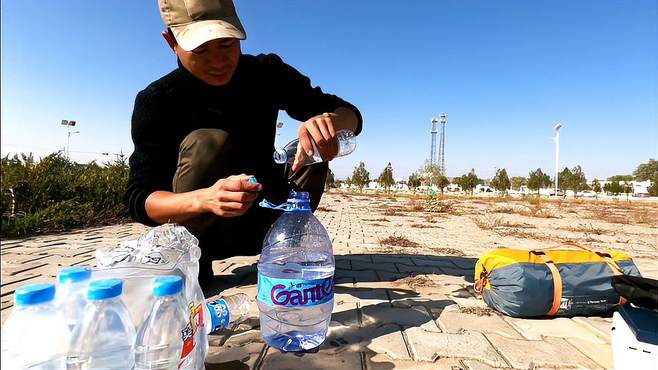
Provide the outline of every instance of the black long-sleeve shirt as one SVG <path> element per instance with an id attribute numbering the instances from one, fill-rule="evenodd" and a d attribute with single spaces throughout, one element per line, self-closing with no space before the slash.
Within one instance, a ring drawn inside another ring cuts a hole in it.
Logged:
<path id="1" fill-rule="evenodd" d="M 181 65 L 175 70 L 151 84 L 137 95 L 133 112 L 131 130 L 135 150 L 130 158 L 130 177 L 124 201 L 133 219 L 147 225 L 158 225 L 146 215 L 145 200 L 153 192 L 159 190 L 172 191 L 172 180 L 176 170 L 180 143 L 192 131 L 202 128 L 217 128 L 227 131 L 234 141 L 249 146 L 249 152 L 255 160 L 273 162 L 272 157 L 278 111 L 283 109 L 293 119 L 305 121 L 316 115 L 343 107 L 353 110 L 358 118 L 357 134 L 361 131 L 362 121 L 361 115 L 357 108 L 336 96 L 324 93 L 320 88 L 311 86 L 310 79 L 285 63 L 275 54 L 253 56 L 242 54 L 235 72 L 229 84 L 219 87 L 206 84 L 195 77 Z"/>

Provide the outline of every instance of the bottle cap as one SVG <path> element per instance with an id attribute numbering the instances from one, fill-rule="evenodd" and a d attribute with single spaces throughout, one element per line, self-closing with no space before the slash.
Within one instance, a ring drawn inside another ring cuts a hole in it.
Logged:
<path id="1" fill-rule="evenodd" d="M 253 176 L 249 178 L 248 182 L 251 183 L 256 183 L 258 182 L 256 178 Z"/>
<path id="2" fill-rule="evenodd" d="M 101 300 L 113 298 L 122 295 L 123 284 L 122 280 L 118 279 L 104 279 L 100 280 L 92 281 L 89 286 L 88 291 L 87 298 L 90 300 Z"/>
<path id="3" fill-rule="evenodd" d="M 75 283 L 83 281 L 90 279 L 91 275 L 91 268 L 87 266 L 78 266 L 74 267 L 69 267 L 61 270 L 58 276 L 58 281 L 60 284 L 69 282 L 71 283 Z"/>
<path id="4" fill-rule="evenodd" d="M 17 289 L 14 294 L 14 298 L 16 306 L 25 306 L 34 305 L 51 301 L 54 299 L 55 293 L 55 285 L 51 283 L 37 283 L 23 286 Z"/>
<path id="5" fill-rule="evenodd" d="M 153 285 L 153 295 L 156 297 L 160 297 L 173 295 L 177 294 L 181 292 L 183 287 L 183 280 L 180 276 L 174 275 L 167 275 L 156 278 Z"/>

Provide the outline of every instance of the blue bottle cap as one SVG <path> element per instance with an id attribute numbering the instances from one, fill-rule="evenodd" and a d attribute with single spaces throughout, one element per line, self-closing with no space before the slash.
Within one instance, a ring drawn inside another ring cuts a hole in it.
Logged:
<path id="1" fill-rule="evenodd" d="M 172 295 L 177 294 L 181 292 L 183 287 L 183 280 L 180 276 L 174 275 L 167 275 L 156 278 L 153 285 L 153 295 L 156 297 L 160 297 Z"/>
<path id="2" fill-rule="evenodd" d="M 92 281 L 89 286 L 87 296 L 88 300 L 101 300 L 113 298 L 122 295 L 123 281 L 119 279 L 104 279 L 100 280 Z"/>
<path id="3" fill-rule="evenodd" d="M 252 177 L 249 178 L 248 182 L 251 183 L 257 183 L 257 179 L 256 178 L 252 176 Z"/>
<path id="4" fill-rule="evenodd" d="M 37 283 L 23 286 L 17 289 L 14 294 L 14 298 L 16 306 L 25 306 L 34 305 L 51 301 L 54 299 L 55 293 L 55 285 L 51 283 Z"/>
<path id="5" fill-rule="evenodd" d="M 290 191 L 287 202 L 288 210 L 293 211 L 311 211 L 309 192 L 304 192 L 296 191 L 292 190 L 294 191 Z"/>
<path id="6" fill-rule="evenodd" d="M 69 267 L 64 269 L 59 272 L 58 279 L 59 283 L 65 283 L 69 282 L 71 283 L 75 283 L 87 280 L 91 278 L 91 268 L 87 266 L 78 266 L 74 267 Z"/>

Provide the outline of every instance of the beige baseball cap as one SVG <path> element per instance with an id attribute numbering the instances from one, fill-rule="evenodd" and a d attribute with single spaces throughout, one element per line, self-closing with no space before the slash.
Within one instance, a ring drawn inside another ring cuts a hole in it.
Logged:
<path id="1" fill-rule="evenodd" d="M 165 25 L 171 29 L 180 47 L 187 51 L 191 51 L 207 41 L 220 38 L 234 38 L 242 40 L 246 39 L 246 34 L 236 12 L 232 0 L 158 0 L 161 16 Z"/>

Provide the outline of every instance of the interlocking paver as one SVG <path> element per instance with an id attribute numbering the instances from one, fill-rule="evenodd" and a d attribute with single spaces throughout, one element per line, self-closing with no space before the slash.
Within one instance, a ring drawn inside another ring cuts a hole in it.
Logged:
<path id="1" fill-rule="evenodd" d="M 473 332 L 466 332 L 462 334 L 440 333 L 429 332 L 417 327 L 405 329 L 414 359 L 422 361 L 428 361 L 432 362 L 440 357 L 463 358 L 477 359 L 496 367 L 503 367 L 508 366 L 507 363 L 481 333 Z"/>
<path id="2" fill-rule="evenodd" d="M 512 339 L 496 334 L 485 334 L 489 340 L 513 367 L 519 369 L 528 369 L 540 367 L 578 367 L 592 369 L 601 367 L 561 338 L 548 337 L 541 341 L 531 341 Z"/>
<path id="3" fill-rule="evenodd" d="M 443 310 L 437 320 L 437 324 L 443 332 L 450 333 L 460 333 L 464 331 L 472 331 L 484 333 L 494 333 L 515 339 L 523 339 L 519 332 L 506 322 L 497 314 L 493 313 L 481 315 L 460 312 L 459 307 L 455 305 Z"/>
<path id="4" fill-rule="evenodd" d="M 255 301 L 257 256 L 235 257 L 213 263 L 218 285 L 209 299 L 242 292 L 253 298 L 245 321 L 229 332 L 211 335 L 207 369 L 351 369 L 374 370 L 405 369 L 409 370 L 531 368 L 610 368 L 612 364 L 610 337 L 611 317 L 584 317 L 537 320 L 512 319 L 492 312 L 472 289 L 473 272 L 477 256 L 498 246 L 521 248 L 545 247 L 548 242 L 498 235 L 495 231 L 481 231 L 470 218 L 472 214 L 486 210 L 486 202 L 453 203 L 462 215 L 415 212 L 402 212 L 396 216 L 383 215 L 384 206 L 392 209 L 409 207 L 407 198 L 357 196 L 326 194 L 320 204 L 328 210 L 315 213 L 327 229 L 333 243 L 336 265 L 334 306 L 327 338 L 318 353 L 298 355 L 282 353 L 265 345 L 260 332 L 258 308 Z M 80 230 L 59 234 L 0 241 L 2 288 L 0 318 L 4 321 L 12 308 L 14 289 L 28 283 L 52 280 L 62 267 L 83 264 L 95 265 L 94 250 L 136 238 L 149 228 L 132 223 Z M 640 271 L 647 276 L 657 276 L 655 233 L 646 233 L 646 227 L 634 225 L 603 225 L 602 229 L 614 230 L 615 235 L 596 235 L 603 240 L 601 247 L 613 245 L 632 254 Z M 549 231 L 570 226 L 568 219 L 531 219 L 521 215 L 505 214 L 505 221 L 521 224 L 532 222 L 537 232 L 558 237 Z M 402 236 L 421 244 L 416 248 L 382 245 L 380 241 L 389 236 Z M 627 232 L 642 236 L 633 241 L 615 241 Z M 430 226 L 416 229 L 413 224 Z"/>

